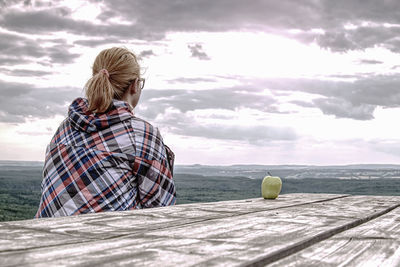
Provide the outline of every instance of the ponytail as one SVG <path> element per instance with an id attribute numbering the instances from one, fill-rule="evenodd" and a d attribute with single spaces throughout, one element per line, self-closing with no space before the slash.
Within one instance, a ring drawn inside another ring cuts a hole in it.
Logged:
<path id="1" fill-rule="evenodd" d="M 110 82 L 109 77 L 108 70 L 102 69 L 87 82 L 85 86 L 86 90 L 86 95 L 88 99 L 89 103 L 89 110 L 96 113 L 102 113 L 106 112 L 111 105 L 115 90 Z"/>

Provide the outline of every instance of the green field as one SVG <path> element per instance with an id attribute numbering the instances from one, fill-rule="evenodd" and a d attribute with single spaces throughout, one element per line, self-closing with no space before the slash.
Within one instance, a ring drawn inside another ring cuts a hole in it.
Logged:
<path id="1" fill-rule="evenodd" d="M 3 166 L 0 170 L 0 221 L 7 221 L 33 218 L 38 206 L 40 195 L 41 172 L 43 168 L 39 167 L 10 167 L 4 168 Z"/>
<path id="2" fill-rule="evenodd" d="M 41 175 L 42 170 L 40 166 L 2 166 L 0 169 L 0 221 L 5 221 L 29 219 L 33 218 L 39 204 Z M 204 176 L 196 174 L 188 174 L 178 173 L 174 176 L 177 192 L 177 204 L 181 204 L 199 202 L 208 202 L 239 199 L 256 198 L 261 196 L 260 187 L 261 183 L 261 179 L 250 179 L 246 177 Z M 400 195 L 400 179 L 395 179 L 345 180 L 322 178 L 317 179 L 313 178 L 305 179 L 288 179 L 282 178 L 283 182 L 282 194 L 289 193 L 332 193 L 347 194 L 370 195 Z"/>
<path id="3" fill-rule="evenodd" d="M 254 198 L 261 197 L 261 179 L 249 179 L 245 177 L 210 177 L 186 174 L 179 174 L 175 177 L 178 197 L 177 204 L 181 204 L 197 202 L 209 202 L 227 200 Z M 395 179 L 345 180 L 326 178 L 288 179 L 282 178 L 283 184 L 281 194 L 294 193 L 330 193 L 343 194 L 366 195 L 400 195 L 400 179 Z"/>

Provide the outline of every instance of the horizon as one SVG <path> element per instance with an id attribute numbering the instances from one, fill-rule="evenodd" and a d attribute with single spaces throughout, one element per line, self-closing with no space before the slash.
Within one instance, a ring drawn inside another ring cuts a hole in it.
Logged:
<path id="1" fill-rule="evenodd" d="M 150 1 L 80 1 L 15 0 L 0 2 L 0 91 L 0 159 L 35 161 L 44 159 L 46 147 L 61 121 L 66 117 L 69 104 L 76 98 L 84 96 L 83 87 L 92 74 L 91 66 L 99 51 L 114 46 L 125 46 L 139 57 L 146 83 L 135 114 L 159 128 L 165 143 L 175 152 L 177 165 L 212 165 L 216 162 L 222 166 L 240 164 L 325 166 L 363 164 L 396 164 L 400 162 L 400 127 L 395 122 L 400 115 L 400 44 L 398 37 L 400 18 L 396 12 L 400 7 L 400 1 L 390 1 L 380 5 L 359 0 L 340 1 L 312 0 L 300 1 L 288 0 L 257 0 L 250 3 L 238 0 L 209 0 L 165 1 L 155 4 Z"/>
<path id="2" fill-rule="evenodd" d="M 216 167 L 228 167 L 245 166 L 243 167 L 250 166 L 257 166 L 261 167 L 266 166 L 266 167 L 271 166 L 285 166 L 292 167 L 290 166 L 297 167 L 340 167 L 361 166 L 395 166 L 400 168 L 400 164 L 390 164 L 372 163 L 366 164 L 360 163 L 356 163 L 354 164 L 347 164 L 343 165 L 339 164 L 325 165 L 318 165 L 296 164 L 241 164 L 221 165 L 199 164 L 176 164 L 175 167 L 190 167 L 195 166 Z M 44 161 L 39 161 L 19 160 L 0 160 L 0 164 L 2 162 L 20 162 L 33 163 L 44 164 Z"/>

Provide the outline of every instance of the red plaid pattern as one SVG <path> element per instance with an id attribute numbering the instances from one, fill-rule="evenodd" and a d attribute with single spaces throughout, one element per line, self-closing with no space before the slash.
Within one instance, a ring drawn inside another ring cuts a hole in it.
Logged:
<path id="1" fill-rule="evenodd" d="M 95 114 L 89 111 L 87 98 L 76 98 L 70 106 L 68 116 L 60 125 L 47 148 L 43 172 L 42 193 L 38 211 L 35 217 L 65 216 L 93 212 L 147 208 L 171 205 L 176 203 L 176 192 L 172 175 L 174 156 L 172 152 L 164 143 L 158 130 L 149 123 L 134 116 L 128 104 L 123 101 L 113 100 L 113 104 L 105 114 Z"/>

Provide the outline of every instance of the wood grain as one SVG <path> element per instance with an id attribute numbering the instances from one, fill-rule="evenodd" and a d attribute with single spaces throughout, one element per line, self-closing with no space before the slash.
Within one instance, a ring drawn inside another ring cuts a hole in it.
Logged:
<path id="1" fill-rule="evenodd" d="M 400 266 L 400 208 L 397 208 L 384 215 L 359 226 L 334 236 L 288 257 L 278 261 L 270 266 L 296 266 L 300 265 L 309 266 L 366 266 L 366 262 L 370 266 Z"/>
<path id="2" fill-rule="evenodd" d="M 208 266 L 235 266 L 262 263 L 267 258 L 280 253 L 288 253 L 294 256 L 315 246 L 308 243 L 311 239 L 317 246 L 342 234 L 337 234 L 335 229 L 346 228 L 341 232 L 344 234 L 392 214 L 392 211 L 367 222 L 371 216 L 385 212 L 400 204 L 400 197 L 326 195 L 322 194 L 287 194 L 273 200 L 255 199 L 181 205 L 171 207 L 125 212 L 119 212 L 60 218 L 2 223 L 0 227 L 0 261 L 2 266 L 47 265 L 89 266 L 98 265 L 138 265 L 187 266 L 191 265 Z M 398 258 L 399 251 L 395 249 L 386 250 L 385 258 Z M 398 229 L 393 226 L 394 220 L 386 220 L 387 229 Z M 276 262 L 286 260 L 291 264 L 298 263 L 297 258 L 292 261 L 289 256 Z M 302 244 L 307 244 L 296 253 L 290 249 Z M 323 236 L 332 232 L 334 237 L 321 239 L 315 238 Z M 351 224 L 361 221 L 366 222 L 356 227 Z M 322 261 L 313 258 L 311 265 Z M 326 250 L 332 253 L 331 246 L 327 245 Z M 360 238 L 360 244 L 367 240 Z M 358 263 L 354 261 L 349 265 Z"/>
<path id="3" fill-rule="evenodd" d="M 149 209 L 120 212 L 108 212 L 58 218 L 47 218 L 36 220 L 31 220 L 8 222 L 4 222 L 0 223 L 0 251 L 6 251 L 71 244 L 93 240 L 98 240 L 144 232 L 172 227 L 220 218 L 237 214 L 296 206 L 339 198 L 347 196 L 348 195 L 314 194 L 307 195 L 303 194 L 281 195 L 277 200 L 265 200 L 261 198 L 244 200 L 225 201 L 209 203 L 199 203 Z M 13 241 L 18 239 L 18 243 Z"/>

